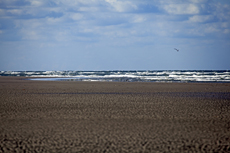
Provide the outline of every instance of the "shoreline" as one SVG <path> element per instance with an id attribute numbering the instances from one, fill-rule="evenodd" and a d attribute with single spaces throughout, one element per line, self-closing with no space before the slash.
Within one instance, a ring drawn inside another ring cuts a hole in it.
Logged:
<path id="1" fill-rule="evenodd" d="M 227 83 L 225 84 L 229 83 L 230 85 L 230 82 L 228 81 L 188 81 L 190 80 L 186 81 L 185 80 L 183 81 L 177 81 L 179 80 L 171 81 L 128 81 L 130 80 L 124 81 L 109 81 L 103 80 L 103 81 L 99 79 L 100 80 L 86 81 L 83 79 L 85 78 L 71 77 L 60 77 L 62 76 L 58 77 L 38 77 L 34 76 L 36 77 L 25 77 L 28 78 L 24 80 L 39 81 L 69 81 L 74 82 L 72 81 L 76 82 L 119 82 L 117 83 L 122 82 L 136 82 L 145 83 L 143 82 L 150 83 L 209 83 L 207 84 L 212 83 Z"/>
<path id="2" fill-rule="evenodd" d="M 191 151 L 200 152 L 225 152 L 230 151 L 230 116 L 229 112 L 230 108 L 230 83 L 179 83 L 133 82 L 86 82 L 72 81 L 39 81 L 23 80 L 24 77 L 0 77 L 0 150 L 4 152 L 22 151 L 55 152 L 158 152 L 187 152 Z"/>
<path id="3" fill-rule="evenodd" d="M 69 81 L 68 77 L 72 81 L 102 81 L 125 82 L 179 82 L 183 82 L 185 83 L 190 82 L 195 83 L 193 82 L 201 83 L 199 82 L 208 83 L 230 83 L 230 77 L 229 79 L 230 72 L 227 70 L 158 70 L 149 70 L 123 71 L 119 71 L 114 71 L 0 71 L 0 76 L 18 76 L 39 78 L 43 79 L 47 78 L 47 81 L 58 79 L 59 81 L 62 80 Z"/>

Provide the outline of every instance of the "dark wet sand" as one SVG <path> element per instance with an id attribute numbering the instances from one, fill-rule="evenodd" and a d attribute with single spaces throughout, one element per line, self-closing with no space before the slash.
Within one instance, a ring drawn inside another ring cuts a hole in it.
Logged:
<path id="1" fill-rule="evenodd" d="M 214 83 L 209 84 L 205 83 L 135 83 L 127 82 L 123 83 L 107 82 L 53 82 L 21 80 L 23 78 L 17 77 L 0 77 L 0 152 L 90 152 L 183 152 L 230 152 L 230 84 Z"/>

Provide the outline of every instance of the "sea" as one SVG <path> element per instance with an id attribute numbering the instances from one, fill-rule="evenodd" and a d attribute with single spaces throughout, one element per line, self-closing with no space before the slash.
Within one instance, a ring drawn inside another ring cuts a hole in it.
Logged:
<path id="1" fill-rule="evenodd" d="M 230 70 L 138 70 L 136 71 L 132 70 L 128 71 L 115 70 L 111 71 L 0 71 L 0 76 L 21 76 L 26 77 L 26 79 L 37 81 L 95 81 L 116 82 L 183 82 L 194 82 L 225 83 L 230 83 Z"/>

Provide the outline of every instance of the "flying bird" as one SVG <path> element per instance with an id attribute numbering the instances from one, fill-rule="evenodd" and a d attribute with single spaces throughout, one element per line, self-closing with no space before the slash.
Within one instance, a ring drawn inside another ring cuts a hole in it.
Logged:
<path id="1" fill-rule="evenodd" d="M 175 48 L 173 48 L 178 52 L 180 50 Z"/>

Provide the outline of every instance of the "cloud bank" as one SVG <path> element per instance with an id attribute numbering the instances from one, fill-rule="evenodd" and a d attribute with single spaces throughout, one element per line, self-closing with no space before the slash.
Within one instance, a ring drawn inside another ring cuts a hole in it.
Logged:
<path id="1" fill-rule="evenodd" d="M 93 56 L 92 49 L 98 48 L 103 54 L 107 54 L 109 48 L 115 48 L 119 51 L 119 47 L 132 52 L 136 55 L 135 48 L 143 48 L 150 49 L 149 45 L 155 50 L 159 49 L 163 50 L 166 47 L 174 47 L 175 44 L 187 49 L 194 45 L 199 41 L 205 45 L 210 46 L 217 41 L 226 47 L 229 46 L 228 39 L 230 39 L 230 7 L 229 2 L 223 1 L 191 0 L 187 1 L 179 0 L 141 0 L 143 1 L 135 0 L 78 0 L 74 1 L 70 0 L 13 0 L 9 1 L 0 1 L 0 42 L 2 46 L 8 48 L 6 44 L 15 44 L 19 43 L 31 48 L 30 44 L 35 44 L 42 49 L 46 48 L 59 50 L 53 46 L 58 44 L 65 48 L 67 52 L 72 53 L 72 50 L 87 57 Z M 82 50 L 76 51 L 76 47 Z M 114 53 L 109 54 L 113 57 Z M 134 60 L 134 56 L 130 61 Z M 83 52 L 87 52 L 88 50 L 89 54 Z"/>

